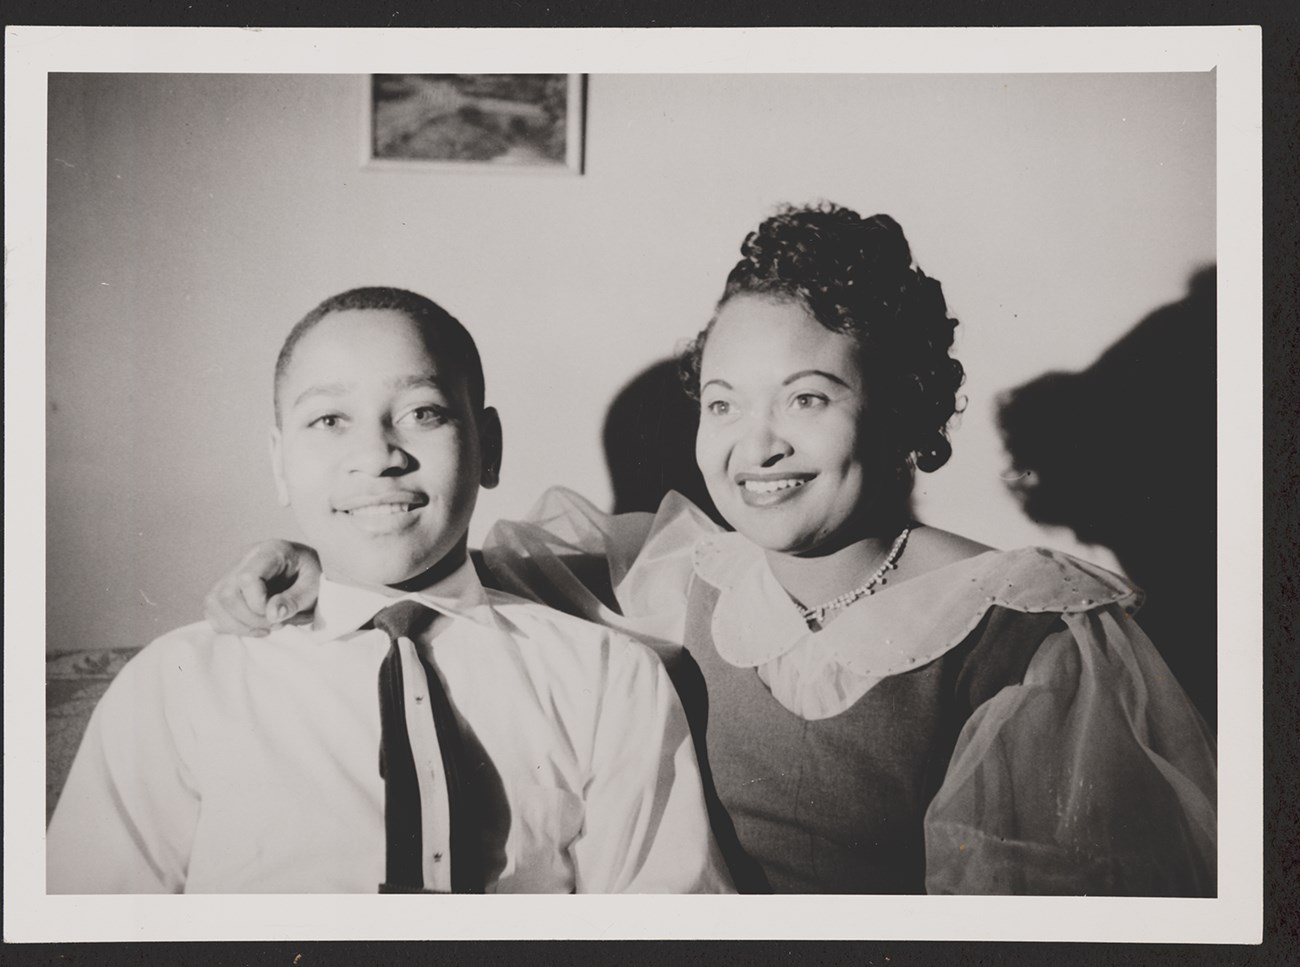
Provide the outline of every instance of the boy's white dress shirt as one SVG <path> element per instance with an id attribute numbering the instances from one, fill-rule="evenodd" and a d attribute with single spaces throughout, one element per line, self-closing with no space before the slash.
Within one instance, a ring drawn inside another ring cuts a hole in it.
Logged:
<path id="1" fill-rule="evenodd" d="M 263 639 L 220 635 L 201 623 L 164 635 L 127 664 L 96 709 L 48 829 L 47 880 L 50 893 L 242 892 L 374 893 L 384 877 L 384 787 L 379 771 L 378 669 L 391 643 L 381 630 L 357 630 L 395 597 L 326 580 L 312 625 L 280 628 Z M 440 673 L 460 722 L 483 836 L 488 892 L 730 892 L 730 883 L 709 829 L 700 776 L 686 720 L 662 664 L 645 647 L 615 632 L 482 586 L 469 563 L 427 595 L 409 595 L 442 613 L 429 640 L 417 643 Z M 446 821 L 436 770 L 420 784 L 425 795 L 425 885 L 447 890 Z M 406 650 L 407 720 L 417 761 L 438 764 L 437 741 L 414 654 Z"/>

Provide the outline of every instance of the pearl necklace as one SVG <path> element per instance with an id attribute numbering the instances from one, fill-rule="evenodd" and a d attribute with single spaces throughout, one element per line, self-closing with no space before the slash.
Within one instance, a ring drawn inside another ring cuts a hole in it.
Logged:
<path id="1" fill-rule="evenodd" d="M 910 533 L 910 528 L 905 527 L 895 540 L 884 560 L 862 585 L 850 591 L 840 595 L 815 608 L 808 608 L 801 604 L 795 602 L 801 615 L 809 626 L 824 624 L 825 618 L 828 614 L 846 607 L 865 596 L 873 594 L 877 585 L 886 583 L 886 575 L 888 571 L 896 569 Z"/>

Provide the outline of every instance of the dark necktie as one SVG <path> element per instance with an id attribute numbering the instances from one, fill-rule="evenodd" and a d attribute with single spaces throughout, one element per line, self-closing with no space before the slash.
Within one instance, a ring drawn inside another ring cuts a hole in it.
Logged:
<path id="1" fill-rule="evenodd" d="M 392 643 L 379 672 L 381 731 L 380 770 L 385 783 L 386 881 L 378 887 L 381 893 L 424 892 L 421 816 L 422 804 L 416 765 L 407 728 L 403 674 L 399 638 L 415 639 L 437 616 L 433 610 L 408 598 L 378 612 L 370 624 L 388 634 Z M 482 893 L 484 886 L 479 840 L 464 787 L 462 745 L 458 723 L 438 674 L 425 659 L 417 643 L 415 650 L 424 674 L 448 792 L 448 813 L 452 893 Z"/>

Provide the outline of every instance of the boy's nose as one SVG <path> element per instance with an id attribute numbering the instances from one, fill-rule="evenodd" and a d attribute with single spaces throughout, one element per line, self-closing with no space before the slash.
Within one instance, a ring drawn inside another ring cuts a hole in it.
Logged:
<path id="1" fill-rule="evenodd" d="M 410 457 L 400 445 L 395 433 L 389 428 L 381 428 L 355 438 L 355 446 L 350 454 L 349 469 L 377 476 L 391 471 L 406 469 L 410 463 Z"/>

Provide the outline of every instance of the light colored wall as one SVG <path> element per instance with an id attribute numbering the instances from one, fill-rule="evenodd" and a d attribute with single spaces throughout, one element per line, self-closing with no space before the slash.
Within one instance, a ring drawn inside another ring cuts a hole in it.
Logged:
<path id="1" fill-rule="evenodd" d="M 968 369 L 968 408 L 955 434 L 955 459 L 918 485 L 922 518 L 994 544 L 1048 543 L 1112 566 L 1110 556 L 1028 522 L 1003 487 L 1004 458 L 991 415 L 995 395 L 1050 368 L 1081 368 L 1155 306 L 1180 298 L 1192 270 L 1214 259 L 1214 75 L 933 76 L 787 75 L 602 75 L 589 78 L 587 168 L 581 177 L 362 170 L 359 163 L 360 76 L 50 75 L 48 159 L 48 649 L 136 645 L 199 616 L 203 592 L 252 540 L 297 533 L 287 512 L 276 507 L 266 459 L 271 363 L 288 326 L 324 296 L 358 284 L 395 284 L 428 293 L 466 321 L 477 336 L 508 437 L 504 483 L 481 499 L 474 540 L 498 517 L 523 514 L 545 485 L 566 484 L 604 503 L 611 495 L 599 441 L 606 408 L 620 387 L 706 322 L 742 236 L 778 202 L 827 199 L 900 219 L 922 268 L 942 281 L 959 328 L 958 354 Z"/>

